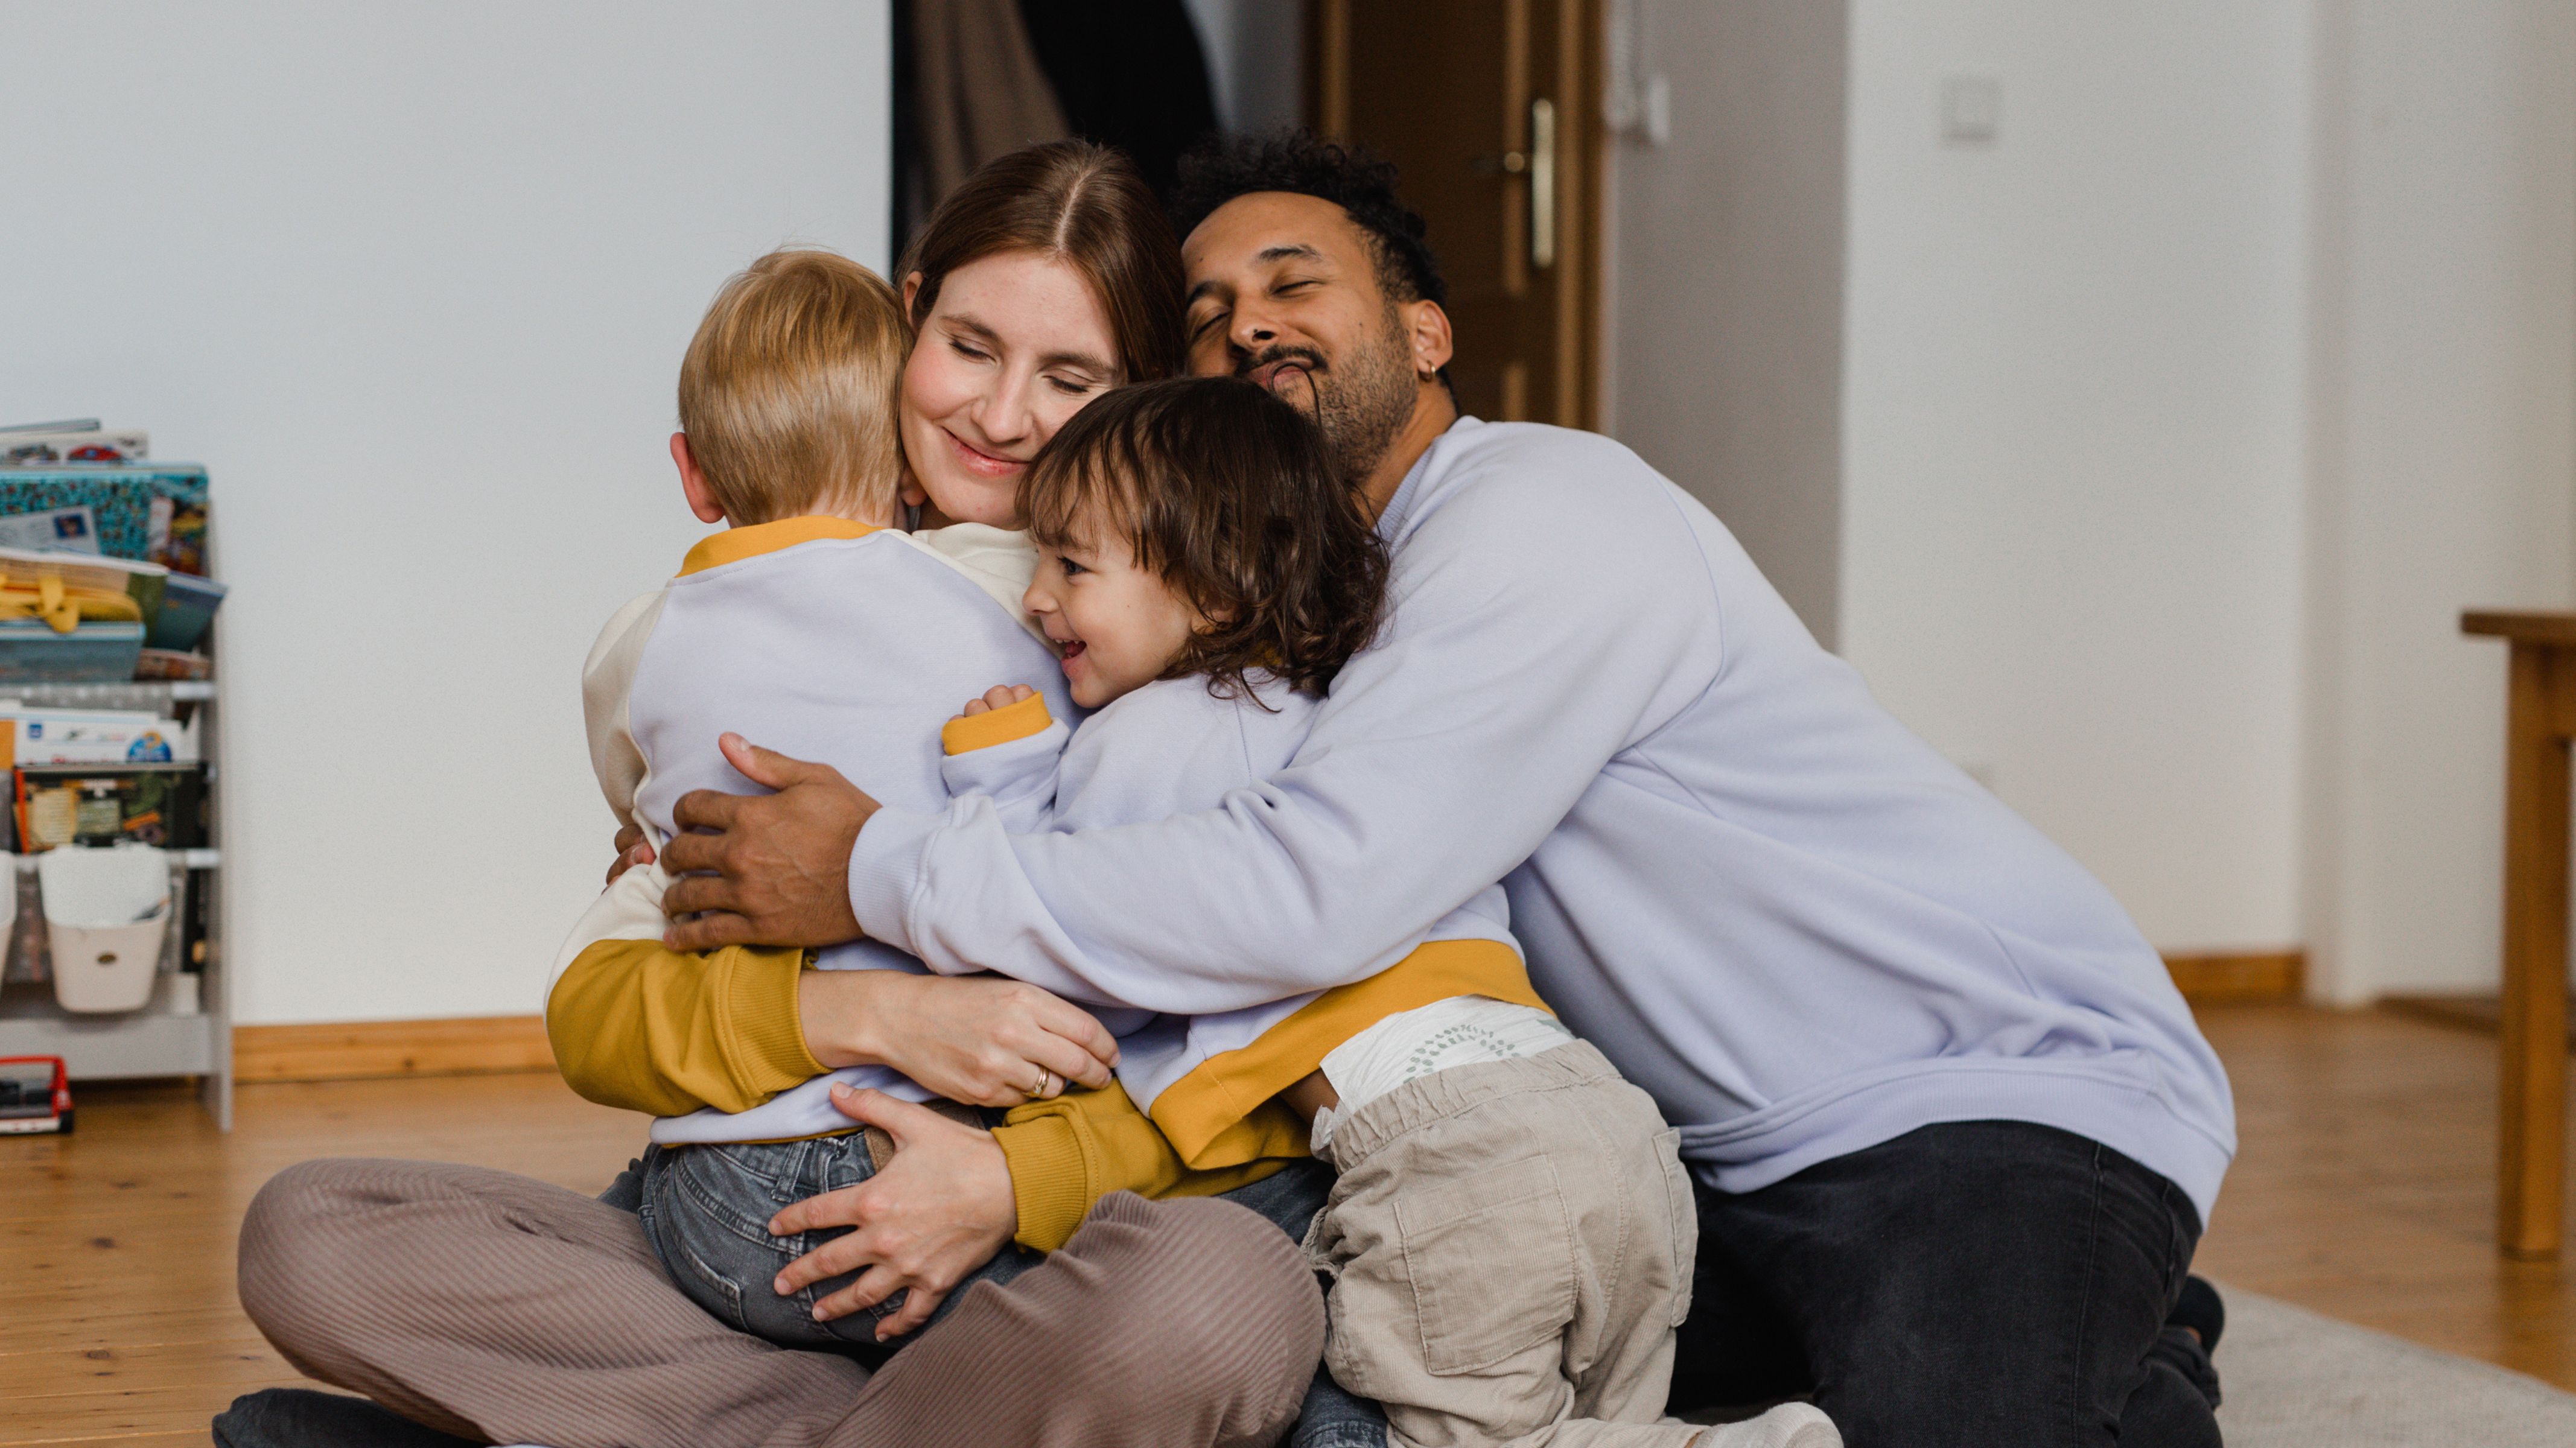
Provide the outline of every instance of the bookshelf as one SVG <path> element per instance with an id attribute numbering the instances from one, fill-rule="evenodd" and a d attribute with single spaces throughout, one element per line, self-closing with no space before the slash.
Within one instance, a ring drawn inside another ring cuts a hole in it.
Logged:
<path id="1" fill-rule="evenodd" d="M 0 685 L 0 693 L 34 707 L 153 711 L 172 719 L 196 718 L 205 770 L 208 848 L 171 851 L 173 907 L 151 1002 L 138 1011 L 103 1014 L 70 1013 L 56 1003 L 50 982 L 22 977 L 25 951 L 12 942 L 5 975 L 0 975 L 0 1056 L 37 1054 L 63 1056 L 76 1089 L 81 1080 L 195 1076 L 203 1103 L 225 1131 L 231 1128 L 233 1091 L 228 967 L 225 961 L 221 882 L 221 723 L 213 681 Z M 183 973 L 188 945 L 182 923 L 194 908 L 203 920 L 196 1011 L 184 1014 L 175 977 Z M 33 855 L 17 855 L 17 935 L 43 928 Z"/>

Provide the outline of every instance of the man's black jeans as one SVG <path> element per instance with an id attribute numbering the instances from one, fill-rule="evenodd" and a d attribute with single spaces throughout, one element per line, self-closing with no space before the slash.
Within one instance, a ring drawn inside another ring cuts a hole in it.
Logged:
<path id="1" fill-rule="evenodd" d="M 2201 1448 L 2221 1442 L 2213 1414 L 2218 1385 L 2207 1355 L 2186 1332 L 2168 1325 L 2202 1227 L 2195 1208 L 2175 1184 L 2118 1152 L 2075 1134 L 2020 1122 L 1982 1121 L 1932 1125 L 1742 1195 L 1699 1189 L 1701 1231 L 1693 1303 L 1680 1335 L 1672 1402 L 1676 1411 L 1812 1393 L 1854 1448 L 2007 1448 L 2120 1443 L 2125 1448 Z"/>

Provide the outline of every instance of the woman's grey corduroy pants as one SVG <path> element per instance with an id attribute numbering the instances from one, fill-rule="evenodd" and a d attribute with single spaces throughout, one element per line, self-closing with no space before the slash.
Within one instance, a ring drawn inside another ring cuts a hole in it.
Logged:
<path id="1" fill-rule="evenodd" d="M 391 1160 L 321 1160 L 281 1171 L 254 1199 L 241 1232 L 239 1288 L 247 1313 L 288 1360 L 308 1375 L 364 1394 L 425 1425 L 482 1441 L 568 1448 L 929 1448 L 1270 1445 L 1289 1427 L 1315 1369 L 1325 1332 L 1319 1294 L 1295 1247 L 1273 1224 L 1234 1204 L 1208 1199 L 1149 1201 L 1123 1192 L 1103 1199 L 1065 1247 L 1007 1284 L 978 1283 L 944 1319 L 873 1374 L 838 1356 L 782 1349 L 719 1324 L 672 1285 L 630 1212 L 524 1177 L 474 1167 Z"/>

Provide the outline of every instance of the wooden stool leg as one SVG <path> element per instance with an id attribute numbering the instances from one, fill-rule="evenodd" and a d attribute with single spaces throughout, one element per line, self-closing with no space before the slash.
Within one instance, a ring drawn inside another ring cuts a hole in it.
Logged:
<path id="1" fill-rule="evenodd" d="M 2570 785 L 2569 751 L 2562 725 L 2576 701 L 2559 695 L 2576 683 L 2576 671 L 2558 648 L 2514 641 L 2511 651 L 2506 794 L 2505 893 L 2500 1058 L 2499 1246 L 2511 1257 L 2551 1257 L 2560 1250 L 2566 1119 Z"/>

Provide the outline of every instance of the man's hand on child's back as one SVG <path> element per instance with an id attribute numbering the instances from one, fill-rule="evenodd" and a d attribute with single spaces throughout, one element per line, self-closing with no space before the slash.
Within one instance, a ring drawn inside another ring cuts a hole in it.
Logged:
<path id="1" fill-rule="evenodd" d="M 661 864 L 675 879 L 662 904 L 675 920 L 663 939 L 673 950 L 700 951 L 747 943 L 821 947 L 859 938 L 862 932 L 850 908 L 847 874 L 853 842 L 879 804 L 827 765 L 791 759 L 727 733 L 719 740 L 728 761 L 748 779 L 775 792 L 762 796 L 738 796 L 711 790 L 691 791 L 675 803 L 673 817 L 679 832 L 661 850 Z"/>
<path id="2" fill-rule="evenodd" d="M 1035 695 L 1035 689 L 1026 685 L 996 686 L 977 699 L 970 700 L 964 705 L 958 718 L 969 717 L 1026 701 Z"/>

